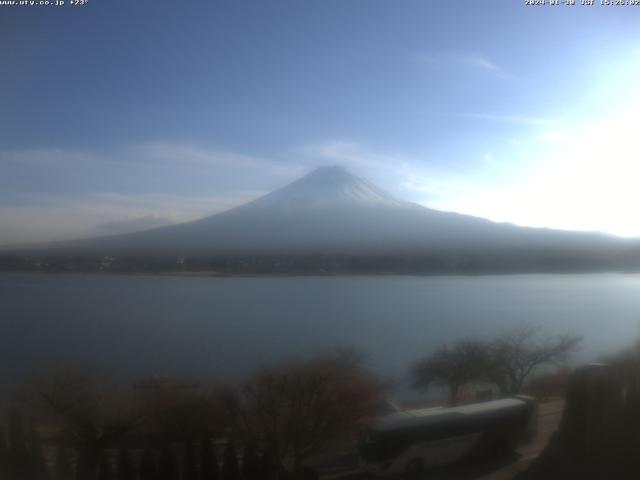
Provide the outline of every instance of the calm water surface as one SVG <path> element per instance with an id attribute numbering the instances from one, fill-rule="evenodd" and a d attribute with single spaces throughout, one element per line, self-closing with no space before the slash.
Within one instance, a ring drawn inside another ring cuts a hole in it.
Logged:
<path id="1" fill-rule="evenodd" d="M 94 369 L 135 377 L 151 375 L 190 375 L 202 378 L 231 378 L 244 375 L 261 365 L 341 347 L 355 347 L 367 355 L 371 366 L 386 377 L 403 377 L 412 361 L 443 343 L 467 336 L 487 337 L 525 323 L 540 325 L 550 334 L 570 330 L 585 336 L 577 361 L 595 360 L 602 354 L 633 343 L 640 334 L 640 276 L 618 274 L 449 277 L 377 276 L 365 277 L 194 278 L 71 274 L 65 275 L 10 274 L 0 274 L 0 375 L 7 381 L 31 372 L 69 366 Z"/>

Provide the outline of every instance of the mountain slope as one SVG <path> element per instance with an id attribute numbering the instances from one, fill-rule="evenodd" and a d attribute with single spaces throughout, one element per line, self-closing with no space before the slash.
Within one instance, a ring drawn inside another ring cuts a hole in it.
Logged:
<path id="1" fill-rule="evenodd" d="M 510 224 L 500 224 L 476 217 L 438 211 L 400 200 L 367 181 L 351 174 L 341 167 L 323 167 L 284 187 L 244 205 L 196 221 L 129 234 L 70 242 L 39 249 L 39 254 L 96 257 L 106 256 L 136 258 L 151 257 L 170 259 L 183 256 L 191 258 L 209 259 L 227 257 L 242 258 L 327 255 L 357 257 L 392 257 L 405 264 L 405 270 L 417 263 L 417 258 L 440 265 L 442 269 L 449 271 L 469 270 L 530 271 L 591 269 L 596 270 L 625 268 L 630 255 L 635 259 L 639 258 L 637 243 L 601 234 L 572 232 L 518 227 Z"/>
<path id="2" fill-rule="evenodd" d="M 284 187 L 249 203 L 197 221 L 130 234 L 75 242 L 66 246 L 109 253 L 206 254 L 330 254 L 343 253 L 390 254 L 499 250 L 598 249 L 614 247 L 620 244 L 620 239 L 602 235 L 517 227 L 509 224 L 499 224 L 475 217 L 432 210 L 413 203 L 401 201 L 367 181 L 349 173 L 341 167 L 323 167 Z"/>

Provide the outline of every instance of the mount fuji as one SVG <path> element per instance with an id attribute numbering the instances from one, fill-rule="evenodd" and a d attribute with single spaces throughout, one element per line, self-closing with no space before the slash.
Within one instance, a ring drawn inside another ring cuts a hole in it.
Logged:
<path id="1" fill-rule="evenodd" d="M 605 269 L 618 268 L 620 261 L 636 243 L 603 234 L 529 228 L 494 222 L 481 218 L 430 209 L 417 204 L 400 200 L 366 180 L 356 176 L 339 166 L 319 168 L 300 179 L 251 202 L 199 220 L 128 234 L 67 242 L 45 248 L 47 252 L 135 257 L 156 256 L 175 258 L 179 256 L 206 258 L 266 256 L 389 256 L 403 259 L 405 263 L 418 258 L 457 271 L 461 265 L 475 265 L 479 270 L 488 269 L 515 271 L 570 269 Z"/>

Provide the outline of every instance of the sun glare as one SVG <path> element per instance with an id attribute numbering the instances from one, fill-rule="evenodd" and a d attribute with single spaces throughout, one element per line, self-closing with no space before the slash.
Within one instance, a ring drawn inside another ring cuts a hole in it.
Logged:
<path id="1" fill-rule="evenodd" d="M 554 131 L 537 132 L 527 141 L 518 142 L 519 153 L 490 163 L 492 176 L 481 180 L 469 178 L 467 182 L 443 180 L 438 189 L 430 188 L 424 189 L 437 198 L 422 202 L 427 206 L 479 216 L 502 222 L 509 222 L 526 226 L 588 231 L 600 231 L 627 237 L 640 236 L 640 219 L 637 214 L 637 206 L 640 202 L 640 139 L 637 120 L 640 116 L 640 95 L 624 102 L 615 102 L 616 106 L 598 118 L 575 123 Z"/>

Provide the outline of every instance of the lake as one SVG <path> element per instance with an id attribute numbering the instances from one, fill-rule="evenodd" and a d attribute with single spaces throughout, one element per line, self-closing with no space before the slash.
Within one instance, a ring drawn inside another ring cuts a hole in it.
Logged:
<path id="1" fill-rule="evenodd" d="M 330 351 L 336 347 L 354 347 L 366 355 L 369 365 L 384 377 L 402 379 L 413 361 L 440 345 L 466 336 L 486 338 L 525 323 L 539 325 L 547 335 L 571 331 L 585 336 L 581 349 L 573 358 L 578 362 L 597 360 L 601 355 L 636 342 L 640 332 L 640 276 L 620 274 L 483 276 L 472 277 L 368 276 L 321 277 L 254 277 L 218 278 L 65 274 L 25 274 L 1 273 L 0 278 L 0 373 L 5 381 L 17 380 L 27 373 L 65 367 L 93 369 L 134 378 L 152 375 L 187 375 L 205 380 L 239 378 L 262 366 L 287 359 Z"/>

